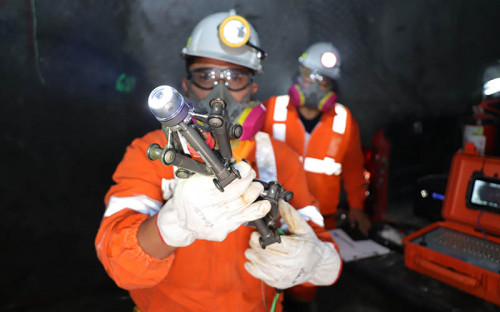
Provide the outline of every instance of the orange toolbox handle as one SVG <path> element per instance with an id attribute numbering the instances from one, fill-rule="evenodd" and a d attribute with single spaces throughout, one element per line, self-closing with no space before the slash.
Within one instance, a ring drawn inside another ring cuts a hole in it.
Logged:
<path id="1" fill-rule="evenodd" d="M 479 284 L 479 280 L 475 278 L 450 270 L 442 266 L 426 260 L 416 256 L 415 260 L 415 264 L 416 264 L 425 269 L 436 274 L 459 283 L 465 286 L 477 288 Z"/>

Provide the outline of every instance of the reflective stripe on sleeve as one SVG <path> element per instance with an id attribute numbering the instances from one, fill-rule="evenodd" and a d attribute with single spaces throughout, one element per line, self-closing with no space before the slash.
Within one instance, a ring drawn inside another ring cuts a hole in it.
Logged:
<path id="1" fill-rule="evenodd" d="M 337 103 L 335 106 L 335 112 L 336 114 L 334 118 L 332 129 L 335 132 L 340 134 L 344 134 L 346 128 L 347 118 L 347 111 L 343 105 Z"/>
<path id="2" fill-rule="evenodd" d="M 330 175 L 340 175 L 342 171 L 342 164 L 335 162 L 334 158 L 326 157 L 323 159 L 319 159 L 308 157 L 304 158 L 304 170 L 308 172 Z"/>
<path id="3" fill-rule="evenodd" d="M 289 96 L 287 95 L 284 95 L 276 97 L 275 104 L 274 112 L 273 114 L 273 118 L 275 122 L 285 122 L 287 119 L 287 108 L 289 101 Z"/>
<path id="4" fill-rule="evenodd" d="M 137 195 L 139 196 L 121 197 L 111 196 L 104 215 L 106 218 L 120 211 L 128 208 L 141 213 L 150 215 L 150 216 L 154 215 L 159 211 L 162 206 L 162 202 L 152 199 L 145 195 Z"/>
<path id="5" fill-rule="evenodd" d="M 285 142 L 286 138 L 286 124 L 282 123 L 276 123 L 274 124 L 273 125 L 273 136 L 274 138 L 283 142 Z"/>
<path id="6" fill-rule="evenodd" d="M 255 136 L 256 144 L 256 160 L 259 173 L 259 179 L 267 182 L 270 181 L 277 181 L 277 173 L 275 156 L 274 151 L 269 134 L 262 132 L 258 132 Z"/>

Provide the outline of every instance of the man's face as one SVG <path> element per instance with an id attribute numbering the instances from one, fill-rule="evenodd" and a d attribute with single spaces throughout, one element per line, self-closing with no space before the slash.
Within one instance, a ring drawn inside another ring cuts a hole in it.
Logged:
<path id="1" fill-rule="evenodd" d="M 191 66 L 187 69 L 192 72 L 204 68 L 212 68 L 220 70 L 229 69 L 235 69 L 234 73 L 238 74 L 232 79 L 242 79 L 244 85 L 237 85 L 237 87 L 232 89 L 232 83 L 229 82 L 229 91 L 236 102 L 240 102 L 248 95 L 249 91 L 253 94 L 258 90 L 258 85 L 248 80 L 252 73 L 250 70 L 242 66 L 223 61 L 206 58 L 197 58 Z M 198 86 L 190 80 L 183 78 L 182 85 L 184 90 L 189 97 L 193 96 L 188 93 L 193 91 L 197 97 L 202 100 L 206 98 L 210 93 L 212 89 L 204 89 L 202 85 L 198 83 Z M 229 81 L 220 79 L 218 83 L 224 83 Z M 190 84 L 190 88 L 188 90 L 188 84 Z M 213 86 L 213 83 L 209 84 Z M 217 70 L 217 74 L 219 74 Z"/>

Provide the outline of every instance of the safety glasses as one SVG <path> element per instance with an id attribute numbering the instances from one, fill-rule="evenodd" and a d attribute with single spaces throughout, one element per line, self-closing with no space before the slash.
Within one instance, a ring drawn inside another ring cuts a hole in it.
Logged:
<path id="1" fill-rule="evenodd" d="M 212 89 L 219 84 L 220 81 L 223 81 L 225 86 L 232 91 L 239 91 L 244 89 L 250 85 L 253 81 L 253 73 L 247 70 L 236 68 L 229 68 L 223 69 L 211 67 L 205 67 L 203 68 L 199 68 L 189 71 L 187 77 L 193 84 L 202 89 L 207 90 Z"/>
<path id="2" fill-rule="evenodd" d="M 312 70 L 308 68 L 301 66 L 300 65 L 299 71 L 300 69 L 300 73 L 299 82 L 304 82 L 302 83 L 309 84 L 315 82 L 319 84 L 322 88 L 327 88 L 332 86 L 332 82 L 330 78 L 324 75 L 317 70 Z"/>

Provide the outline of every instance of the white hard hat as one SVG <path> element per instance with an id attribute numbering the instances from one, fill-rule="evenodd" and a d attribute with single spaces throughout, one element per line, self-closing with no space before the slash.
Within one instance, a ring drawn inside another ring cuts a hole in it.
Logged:
<path id="1" fill-rule="evenodd" d="M 265 57 L 265 52 L 258 48 L 260 44 L 259 37 L 253 26 L 240 16 L 236 15 L 234 10 L 211 14 L 200 21 L 193 30 L 181 54 L 184 57 L 190 56 L 197 57 L 205 57 L 224 61 L 243 66 L 259 72 L 262 70 L 261 60 Z M 237 32 L 236 36 L 242 35 L 249 42 L 238 47 L 231 47 L 231 42 L 222 39 L 223 33 L 219 31 L 221 24 L 226 21 L 230 17 L 234 17 L 239 23 L 239 27 L 235 28 Z"/>
<path id="2" fill-rule="evenodd" d="M 310 46 L 306 50 L 298 59 L 301 65 L 312 70 L 316 70 L 329 77 L 333 79 L 338 79 L 340 76 L 340 59 L 338 51 L 333 45 L 332 43 L 326 42 L 319 42 Z"/>

